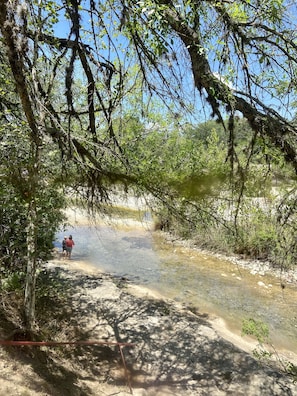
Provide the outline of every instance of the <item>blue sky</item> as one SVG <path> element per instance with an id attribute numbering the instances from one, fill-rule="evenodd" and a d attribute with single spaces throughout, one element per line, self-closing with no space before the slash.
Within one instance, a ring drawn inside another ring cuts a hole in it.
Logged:
<path id="1" fill-rule="evenodd" d="M 184 63 L 185 71 L 188 66 L 189 70 L 184 75 L 183 87 L 185 96 L 188 96 L 187 100 L 191 101 L 195 110 L 196 118 L 198 121 L 208 119 L 210 114 L 210 110 L 207 103 L 203 102 L 198 92 L 194 88 L 193 79 L 190 70 L 189 65 L 186 67 L 186 60 L 182 54 L 180 58 Z M 285 106 L 279 104 L 278 97 L 273 98 L 269 93 L 262 90 L 261 93 L 262 97 L 258 96 L 260 100 L 264 101 L 267 105 L 272 107 L 283 115 L 290 118 L 292 114 L 287 113 Z M 70 29 L 70 22 L 61 14 L 59 21 L 55 26 L 55 34 L 61 37 L 68 37 Z M 102 38 L 100 53 L 101 53 L 103 57 L 109 58 L 112 62 L 114 54 L 113 52 L 103 48 L 103 43 L 106 38 Z M 129 45 L 127 40 L 120 34 L 119 34 L 115 41 L 119 47 L 121 46 L 128 51 Z M 217 76 L 221 75 L 223 79 L 226 79 L 226 75 L 222 74 L 224 70 L 220 68 L 219 63 L 213 59 L 212 64 L 214 73 L 217 73 Z M 250 57 L 250 70 L 256 74 L 260 74 L 261 70 L 260 69 L 261 65 L 254 63 Z M 294 13 L 295 11 L 297 16 L 297 3 L 287 1 L 288 9 L 294 18 Z M 87 29 L 90 28 L 87 13 L 82 21 L 82 26 Z M 194 122 L 194 116 L 189 116 L 187 121 Z M 243 77 L 238 74 L 238 82 L 242 82 Z M 260 94 L 260 90 L 258 94 L 256 89 L 253 93 L 256 96 Z M 240 85 L 236 85 L 235 89 L 239 88 L 241 91 Z M 168 80 L 170 75 L 167 69 Z M 271 75 L 272 80 L 273 82 L 273 75 Z M 175 81 L 171 78 L 171 82 Z M 212 57 L 210 53 L 210 58 Z"/>

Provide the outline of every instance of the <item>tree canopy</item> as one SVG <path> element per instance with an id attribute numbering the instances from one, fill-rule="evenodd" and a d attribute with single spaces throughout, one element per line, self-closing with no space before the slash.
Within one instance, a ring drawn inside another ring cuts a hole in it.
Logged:
<path id="1" fill-rule="evenodd" d="M 236 161 L 236 151 L 234 143 L 234 120 L 236 116 L 246 118 L 256 134 L 280 149 L 288 162 L 297 170 L 295 109 L 296 105 L 296 32 L 295 25 L 296 5 L 286 0 L 198 1 L 192 0 L 174 1 L 167 0 L 133 1 L 126 0 L 84 1 L 29 1 L 25 3 L 2 0 L 0 6 L 0 21 L 2 38 L 1 59 L 8 62 L 8 71 L 15 83 L 19 100 L 27 119 L 32 139 L 36 142 L 44 135 L 51 137 L 63 154 L 85 164 L 92 170 L 91 174 L 98 182 L 104 179 L 128 183 L 137 181 L 137 176 L 125 157 L 121 145 L 119 132 L 115 131 L 114 120 L 120 113 L 129 109 L 131 93 L 138 85 L 140 98 L 137 110 L 141 116 L 153 95 L 158 95 L 171 110 L 180 115 L 190 111 L 194 112 L 201 106 L 208 108 L 214 118 L 223 123 L 228 114 L 228 122 L 225 128 L 229 141 L 229 159 Z M 2 108 L 11 108 L 11 104 L 2 95 Z"/>

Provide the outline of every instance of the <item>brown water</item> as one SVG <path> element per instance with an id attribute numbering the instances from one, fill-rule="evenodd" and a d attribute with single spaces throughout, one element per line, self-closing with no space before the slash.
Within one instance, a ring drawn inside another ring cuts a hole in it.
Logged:
<path id="1" fill-rule="evenodd" d="M 130 279 L 134 283 L 145 286 L 158 291 L 167 298 L 171 298 L 184 304 L 198 308 L 201 313 L 207 312 L 218 316 L 224 319 L 231 330 L 240 333 L 243 319 L 253 318 L 269 324 L 270 336 L 272 341 L 276 347 L 290 350 L 297 354 L 297 288 L 287 285 L 283 290 L 280 284 L 281 280 L 275 277 L 255 275 L 231 262 L 185 248 L 177 248 L 165 243 L 160 235 L 153 234 L 143 229 L 127 230 L 116 230 L 111 227 L 103 226 L 98 227 L 80 226 L 67 231 L 72 234 L 76 244 L 72 253 L 73 260 L 88 262 L 107 272 Z M 61 242 L 63 234 L 57 236 Z"/>

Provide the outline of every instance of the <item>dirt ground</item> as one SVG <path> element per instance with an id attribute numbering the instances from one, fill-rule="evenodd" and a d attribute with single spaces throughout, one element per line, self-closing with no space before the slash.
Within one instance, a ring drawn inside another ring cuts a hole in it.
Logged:
<path id="1" fill-rule="evenodd" d="M 199 312 L 193 312 L 183 305 L 162 298 L 141 287 L 131 284 L 126 280 L 101 273 L 96 269 L 74 261 L 53 260 L 44 267 L 41 277 L 52 282 L 59 294 L 59 299 L 49 292 L 44 298 L 44 307 L 41 298 L 37 305 L 40 313 L 40 324 L 44 340 L 67 341 L 101 341 L 99 345 L 68 345 L 56 347 L 0 347 L 0 396 L 81 396 L 106 395 L 167 396 L 223 395 L 246 396 L 297 395 L 297 385 L 272 361 L 260 364 L 251 354 L 256 345 L 252 340 L 240 337 L 228 331 L 221 320 Z M 2 338 L 14 329 L 1 327 Z M 131 343 L 134 345 L 120 347 L 109 343 Z"/>

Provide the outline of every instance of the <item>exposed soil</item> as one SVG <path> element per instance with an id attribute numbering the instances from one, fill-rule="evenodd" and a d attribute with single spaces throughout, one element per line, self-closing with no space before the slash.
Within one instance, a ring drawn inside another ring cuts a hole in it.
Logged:
<path id="1" fill-rule="evenodd" d="M 217 396 L 226 395 L 246 396 L 297 395 L 297 386 L 288 375 L 284 374 L 277 362 L 270 361 L 260 364 L 251 353 L 256 344 L 250 340 L 233 335 L 225 327 L 223 322 L 199 312 L 192 312 L 186 307 L 172 301 L 165 300 L 145 289 L 131 284 L 126 279 L 114 278 L 95 269 L 74 261 L 54 260 L 46 265 L 40 276 L 38 308 L 40 329 L 43 340 L 68 341 L 96 340 L 104 344 L 91 346 L 25 347 L 0 347 L 0 396 L 14 395 L 27 396 L 59 396 L 128 395 L 132 393 L 139 396 L 168 395 L 182 396 L 207 395 Z M 12 334 L 17 320 L 2 321 L 0 328 L 2 339 Z M 50 290 L 42 296 L 42 281 L 55 283 L 55 292 Z M 124 362 L 118 347 L 110 342 L 131 343 L 135 345 L 122 347 Z"/>

